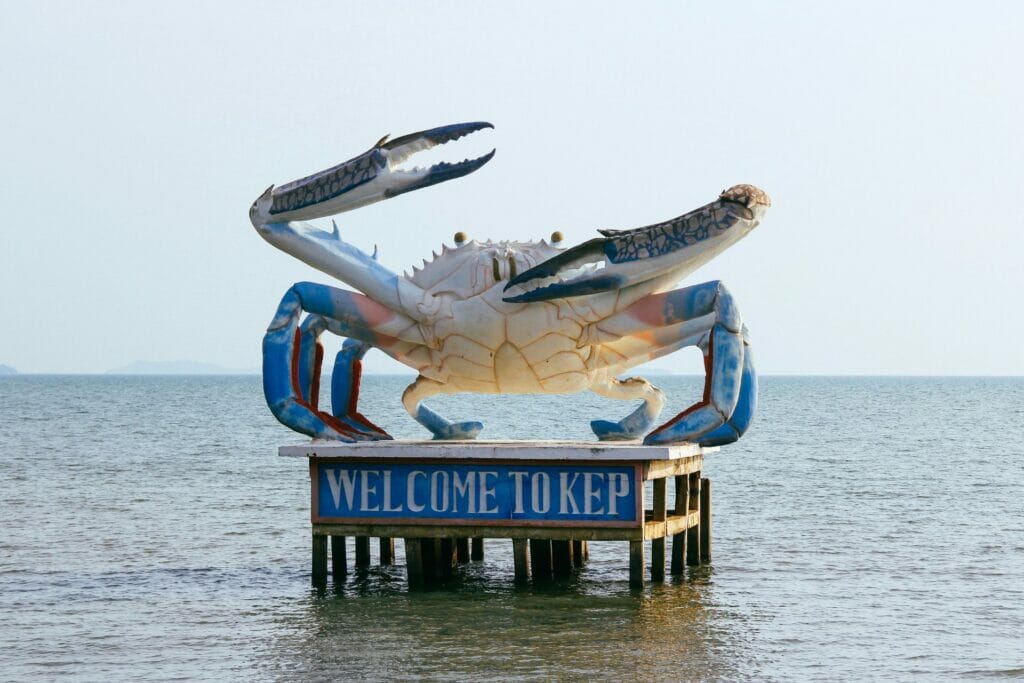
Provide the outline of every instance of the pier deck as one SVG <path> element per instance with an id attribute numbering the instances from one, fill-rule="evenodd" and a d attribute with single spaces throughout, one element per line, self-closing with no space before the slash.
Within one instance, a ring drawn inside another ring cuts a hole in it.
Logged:
<path id="1" fill-rule="evenodd" d="M 711 561 L 711 482 L 702 476 L 704 454 L 718 450 L 695 445 L 651 446 L 628 442 L 484 441 L 381 441 L 364 443 L 314 442 L 279 447 L 280 456 L 307 459 L 311 478 L 312 572 L 314 585 L 326 584 L 329 538 L 335 581 L 348 572 L 344 538 L 355 537 L 355 568 L 364 568 L 370 563 L 370 538 L 379 538 L 381 564 L 394 563 L 394 538 L 404 539 L 409 586 L 419 586 L 448 577 L 460 563 L 483 560 L 483 538 L 512 539 L 516 581 L 566 575 L 586 562 L 588 541 L 628 541 L 630 583 L 641 587 L 647 578 L 646 543 L 650 541 L 650 579 L 660 581 L 665 577 L 666 539 L 672 538 L 670 573 L 682 575 L 684 566 Z"/>

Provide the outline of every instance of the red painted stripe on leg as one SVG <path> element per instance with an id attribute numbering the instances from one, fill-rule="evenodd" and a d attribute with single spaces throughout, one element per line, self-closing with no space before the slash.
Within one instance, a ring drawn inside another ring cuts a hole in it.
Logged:
<path id="1" fill-rule="evenodd" d="M 324 351 L 322 344 L 316 342 L 314 365 L 311 382 L 312 384 L 310 394 L 310 402 L 314 410 L 318 410 L 319 397 L 322 363 Z"/>
<path id="2" fill-rule="evenodd" d="M 708 353 L 704 356 L 705 376 L 705 382 L 702 400 L 694 404 L 651 432 L 651 434 L 656 434 L 672 426 L 693 412 L 709 405 L 712 382 L 711 381 L 711 371 L 713 364 L 713 337 L 709 334 L 708 343 Z"/>

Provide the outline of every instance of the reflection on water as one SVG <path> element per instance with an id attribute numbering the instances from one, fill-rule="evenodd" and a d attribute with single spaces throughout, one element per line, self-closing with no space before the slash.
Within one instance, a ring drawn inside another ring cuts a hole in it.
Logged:
<path id="1" fill-rule="evenodd" d="M 326 591 L 310 591 L 298 610 L 295 602 L 277 619 L 281 636 L 275 639 L 259 662 L 260 670 L 271 675 L 313 675 L 325 671 L 344 671 L 356 677 L 500 678 L 572 677 L 724 678 L 753 670 L 749 664 L 737 668 L 736 663 L 750 658 L 726 621 L 709 620 L 704 604 L 705 595 L 714 589 L 709 567 L 697 570 L 690 578 L 669 581 L 646 592 L 631 590 L 623 579 L 628 563 L 625 543 L 592 543 L 592 562 L 573 578 L 536 586 L 514 587 L 510 580 L 511 558 L 510 541 L 487 541 L 486 563 L 471 563 L 445 586 L 411 593 L 405 589 L 403 568 L 374 568 L 362 576 L 348 576 L 340 587 L 330 584 Z"/>
<path id="2" fill-rule="evenodd" d="M 928 678 L 1011 676 L 1024 669 L 1024 379 L 765 378 L 758 419 L 748 437 L 706 460 L 706 473 L 715 482 L 714 562 L 678 580 L 637 592 L 629 590 L 627 543 L 592 543 L 589 565 L 570 581 L 526 588 L 513 587 L 510 541 L 488 541 L 486 563 L 470 565 L 444 589 L 408 593 L 402 566 L 348 576 L 338 592 L 310 590 L 309 480 L 304 461 L 275 457 L 275 447 L 298 438 L 273 421 L 264 404 L 258 378 L 0 377 L 0 668 L 4 678 L 168 679 L 515 678 L 785 679 Z M 588 438 L 589 419 L 627 414 L 624 403 L 583 395 L 570 397 L 444 397 L 433 405 L 454 419 L 482 419 L 490 439 L 524 436 Z M 368 377 L 363 383 L 363 412 L 401 438 L 424 436 L 399 405 L 403 378 Z M 701 392 L 697 378 L 657 377 L 670 399 L 665 413 L 681 410 Z"/>

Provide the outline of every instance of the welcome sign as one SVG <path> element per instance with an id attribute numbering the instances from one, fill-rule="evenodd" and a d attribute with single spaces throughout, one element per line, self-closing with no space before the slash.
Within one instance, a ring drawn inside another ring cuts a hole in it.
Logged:
<path id="1" fill-rule="evenodd" d="M 590 526 L 638 526 L 642 521 L 639 467 L 632 464 L 583 464 L 559 465 L 488 462 L 479 463 L 364 461 L 315 461 L 311 462 L 314 523 L 388 521 L 394 523 L 474 523 L 499 524 L 525 520 L 536 520 L 551 524 Z"/>

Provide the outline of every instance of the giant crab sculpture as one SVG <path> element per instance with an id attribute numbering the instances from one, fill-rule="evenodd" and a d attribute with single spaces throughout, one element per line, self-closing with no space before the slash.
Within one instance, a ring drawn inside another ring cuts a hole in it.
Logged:
<path id="1" fill-rule="evenodd" d="M 756 407 L 757 383 L 747 332 L 732 296 L 718 280 L 674 290 L 673 285 L 754 229 L 771 203 L 766 193 L 750 185 L 735 185 L 710 203 L 670 221 L 631 230 L 601 230 L 602 236 L 565 250 L 547 242 L 467 241 L 462 235 L 410 275 L 399 276 L 340 238 L 336 223 L 331 233 L 300 221 L 329 216 L 468 174 L 490 161 L 495 151 L 479 158 L 406 171 L 399 167 L 413 154 L 493 126 L 480 122 L 449 125 L 378 142 L 367 152 L 328 170 L 267 190 L 253 203 L 249 218 L 266 241 L 359 291 L 306 282 L 294 284 L 285 294 L 263 340 L 263 380 L 266 399 L 274 415 L 286 426 L 315 438 L 356 441 L 392 438 L 357 410 L 362 356 L 374 347 L 420 373 L 401 399 L 408 413 L 438 439 L 472 439 L 483 429 L 481 422 L 451 422 L 423 404 L 431 395 L 467 392 L 500 394 L 571 393 L 588 389 L 607 398 L 643 400 L 642 404 L 622 421 L 592 421 L 592 429 L 601 440 L 643 439 L 647 445 L 689 441 L 711 446 L 735 441 L 747 430 Z M 642 377 L 618 378 L 625 370 L 690 345 L 703 351 L 706 377 L 701 400 L 647 434 L 664 404 L 664 394 Z M 333 366 L 331 411 L 321 410 L 317 402 L 323 351 L 318 339 L 325 330 L 347 338 Z"/>

